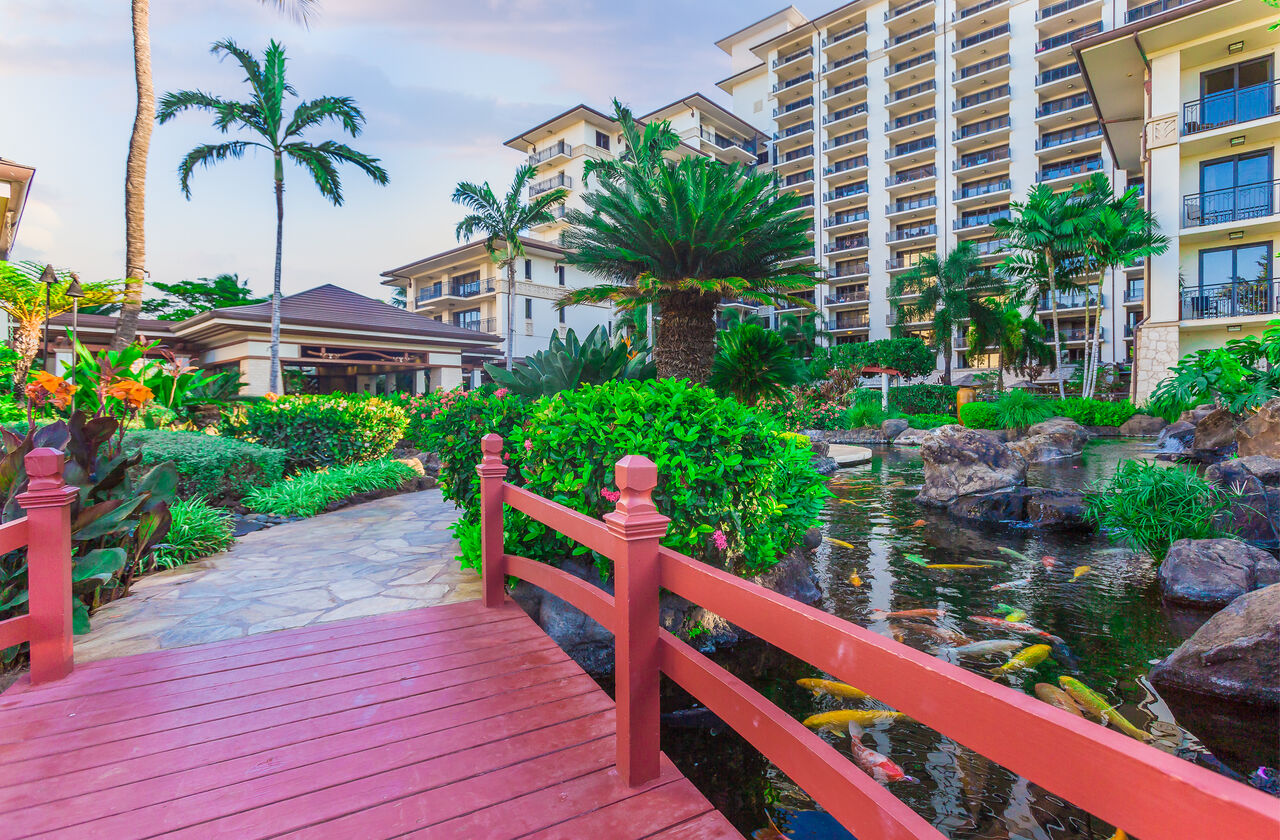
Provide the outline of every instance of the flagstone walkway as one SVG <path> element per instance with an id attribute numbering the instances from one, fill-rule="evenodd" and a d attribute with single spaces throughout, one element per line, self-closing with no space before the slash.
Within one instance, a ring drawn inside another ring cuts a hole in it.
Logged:
<path id="1" fill-rule="evenodd" d="M 436 489 L 386 498 L 244 535 L 226 552 L 177 569 L 147 576 L 135 583 L 129 596 L 106 605 L 93 614 L 90 633 L 75 638 L 75 660 L 81 662 L 230 639 L 264 632 L 480 598 L 480 579 L 473 571 L 461 569 L 455 558 L 459 547 L 448 529 L 458 512 Z"/>

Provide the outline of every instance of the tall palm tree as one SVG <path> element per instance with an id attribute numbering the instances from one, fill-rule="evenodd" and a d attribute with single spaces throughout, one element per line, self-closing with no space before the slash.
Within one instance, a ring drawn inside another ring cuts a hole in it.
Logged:
<path id="1" fill-rule="evenodd" d="M 333 139 L 312 144 L 301 137 L 307 130 L 334 120 L 353 138 L 360 134 L 366 119 L 353 98 L 326 96 L 299 103 L 287 121 L 284 110 L 286 96 L 298 97 L 295 89 L 287 82 L 285 48 L 272 39 L 261 61 L 229 39 L 215 43 L 210 52 L 221 57 L 232 56 L 244 70 L 251 95 L 247 102 L 230 101 L 204 92 L 187 90 L 167 93 L 161 98 L 158 119 L 162 125 L 188 109 L 212 112 L 214 126 L 224 134 L 235 128 L 257 139 L 237 139 L 215 144 L 202 144 L 191 150 L 179 164 L 179 180 L 184 195 L 190 200 L 190 179 L 197 165 L 206 167 L 231 158 L 239 159 L 251 148 L 263 149 L 272 155 L 276 206 L 276 241 L 271 318 L 271 365 L 269 390 L 277 393 L 280 382 L 279 347 L 283 227 L 284 159 L 289 159 L 306 170 L 322 195 L 338 207 L 344 202 L 337 164 L 351 163 L 377 183 L 385 186 L 389 177 L 377 160 Z"/>
<path id="2" fill-rule="evenodd" d="M 584 195 L 587 211 L 572 210 L 566 215 L 571 226 L 562 236 L 568 261 L 607 283 L 569 292 L 559 304 L 614 302 L 621 310 L 657 302 L 662 320 L 656 336 L 655 355 L 659 376 L 706 383 L 715 353 L 716 312 L 721 300 L 743 298 L 762 303 L 792 302 L 805 307 L 812 306 L 792 293 L 813 287 L 818 269 L 813 264 L 786 264 L 812 253 L 808 221 L 798 211 L 799 195 L 780 192 L 775 179 L 735 165 L 726 166 L 707 158 L 689 156 L 675 162 L 664 160 L 653 172 L 637 167 L 622 167 L 616 180 L 603 180 L 598 188 Z"/>
<path id="3" fill-rule="evenodd" d="M 451 199 L 472 211 L 457 224 L 456 235 L 459 241 L 481 234 L 485 235 L 484 246 L 493 262 L 505 271 L 507 278 L 506 370 L 511 372 L 514 358 L 514 324 L 516 261 L 526 256 L 522 235 L 536 225 L 548 223 L 555 220 L 549 209 L 566 201 L 569 191 L 560 187 L 539 194 L 526 204 L 523 199 L 526 188 L 536 175 L 536 167 L 527 164 L 517 169 L 511 187 L 502 199 L 498 199 L 487 181 L 479 185 L 468 182 L 459 182 Z M 503 248 L 497 248 L 500 240 Z"/>
<path id="4" fill-rule="evenodd" d="M 785 312 L 779 315 L 777 330 L 787 345 L 802 359 L 807 360 L 811 359 L 820 342 L 831 337 L 831 333 L 825 329 L 827 323 L 821 312 Z"/>
<path id="5" fill-rule="evenodd" d="M 1057 193 L 1048 185 L 1037 185 L 1031 189 L 1024 202 L 1010 202 L 1011 217 L 992 222 L 996 232 L 1007 239 L 1010 253 L 1001 263 L 1001 270 L 1020 285 L 1022 293 L 1032 302 L 1042 290 L 1047 291 L 1051 304 L 1056 366 L 1062 367 L 1062 344 L 1057 299 L 1059 284 L 1079 269 L 1084 247 L 1084 237 L 1090 224 L 1090 209 L 1072 192 Z M 1065 396 L 1065 387 L 1060 374 L 1058 384 L 1060 398 Z"/>
<path id="6" fill-rule="evenodd" d="M 970 242 L 961 243 L 943 258 L 936 253 L 924 255 L 912 269 L 892 279 L 890 290 L 891 296 L 918 295 L 914 302 L 898 302 L 897 307 L 901 317 L 895 330 L 901 333 L 904 320 L 930 321 L 933 335 L 932 350 L 944 353 L 944 384 L 950 385 L 955 333 L 962 321 L 983 318 L 987 307 L 984 296 L 997 292 L 998 281 L 981 264 L 980 258 Z"/>
<path id="7" fill-rule="evenodd" d="M 128 147 L 124 190 L 125 204 L 125 268 L 126 286 L 125 297 L 111 345 L 114 350 L 122 349 L 135 339 L 137 322 L 141 309 L 146 270 L 145 237 L 145 192 L 147 160 L 156 107 L 151 65 L 149 22 L 150 0 L 132 0 L 131 9 L 136 96 L 135 117 Z M 299 23 L 306 24 L 320 0 L 260 0 L 263 4 L 274 6 L 291 14 Z"/>
<path id="8" fill-rule="evenodd" d="M 985 301 L 985 306 L 970 322 L 966 336 L 967 349 L 966 356 L 970 363 L 987 354 L 993 345 L 997 350 L 997 390 L 1004 391 L 1004 374 L 1006 370 L 1026 376 L 1035 368 L 1049 365 L 1053 360 L 1053 349 L 1044 340 L 1046 330 L 1035 315 L 1026 315 L 1021 302 L 1007 298 L 989 297 Z"/>

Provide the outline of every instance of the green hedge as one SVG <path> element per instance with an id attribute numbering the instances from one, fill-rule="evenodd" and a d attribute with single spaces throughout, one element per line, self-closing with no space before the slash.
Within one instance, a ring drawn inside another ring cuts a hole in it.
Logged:
<path id="1" fill-rule="evenodd" d="M 889 400 L 890 406 L 906 414 L 931 414 L 955 416 L 957 386 L 923 383 L 911 385 L 891 387 L 889 391 Z"/>
<path id="2" fill-rule="evenodd" d="M 1136 407 L 1128 400 L 1113 402 L 1093 399 L 1067 398 L 1054 401 L 1054 415 L 1067 417 L 1085 426 L 1120 426 L 1137 413 Z"/>
<path id="3" fill-rule="evenodd" d="M 312 516 L 323 511 L 330 502 L 377 490 L 398 488 L 418 475 L 409 465 L 399 461 L 381 460 L 310 472 L 303 473 L 255 490 L 245 498 L 246 506 L 255 511 L 284 516 Z"/>
<path id="4" fill-rule="evenodd" d="M 287 396 L 253 403 L 247 406 L 243 422 L 230 430 L 238 437 L 285 451 L 288 469 L 293 470 L 359 463 L 383 458 L 401 440 L 408 426 L 408 417 L 404 408 L 382 399 L 334 394 L 321 396 Z"/>
<path id="5" fill-rule="evenodd" d="M 170 507 L 171 525 L 163 543 L 157 545 L 150 558 L 157 568 L 171 568 L 209 556 L 225 549 L 234 542 L 230 514 L 225 510 L 211 506 L 201 497 L 179 500 Z"/>
<path id="6" fill-rule="evenodd" d="M 993 404 L 981 402 L 971 402 L 959 407 L 959 420 L 965 427 L 977 429 L 994 429 L 999 428 L 996 408 Z"/>
<path id="7" fill-rule="evenodd" d="M 936 354 L 928 348 L 921 339 L 914 337 L 905 337 L 819 347 L 815 351 L 810 366 L 811 379 L 825 378 L 833 369 L 850 369 L 868 367 L 883 367 L 898 370 L 908 377 L 924 376 L 933 372 L 936 367 Z"/>
<path id="8" fill-rule="evenodd" d="M 914 415 L 908 415 L 903 418 L 908 421 L 910 428 L 924 430 L 936 428 L 946 425 L 951 425 L 957 423 L 957 418 L 953 416 L 944 414 L 916 414 Z"/>
<path id="9" fill-rule="evenodd" d="M 138 448 L 143 456 L 140 467 L 143 473 L 152 466 L 167 461 L 173 461 L 179 476 L 177 494 L 182 498 L 206 497 L 216 501 L 236 501 L 255 487 L 272 483 L 283 478 L 285 451 L 231 438 L 187 431 L 137 430 L 125 434 L 125 445 Z"/>

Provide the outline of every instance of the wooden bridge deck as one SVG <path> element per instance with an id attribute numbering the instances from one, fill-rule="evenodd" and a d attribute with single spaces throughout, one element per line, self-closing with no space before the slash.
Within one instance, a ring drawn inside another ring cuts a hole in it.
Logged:
<path id="1" fill-rule="evenodd" d="M 664 756 L 660 778 L 632 790 L 620 781 L 615 765 L 614 702 L 520 610 L 510 603 L 494 610 L 469 602 L 252 636 L 244 639 L 88 663 L 64 679 L 35 687 L 20 681 L 0 697 L 0 838 L 52 837 L 137 838 L 441 838 L 741 838 Z"/>

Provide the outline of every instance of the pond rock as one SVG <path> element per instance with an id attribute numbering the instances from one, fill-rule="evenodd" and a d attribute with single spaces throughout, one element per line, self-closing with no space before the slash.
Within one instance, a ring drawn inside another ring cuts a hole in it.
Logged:
<path id="1" fill-rule="evenodd" d="M 958 497 L 1013 488 L 1025 485 L 1027 462 L 1023 457 L 1002 443 L 976 431 L 951 424 L 934 430 L 926 439 L 921 449 L 925 483 L 916 501 L 929 505 L 946 506 Z"/>
<path id="2" fill-rule="evenodd" d="M 882 436 L 889 442 L 894 442 L 896 438 L 909 428 L 909 421 L 899 418 L 890 418 L 882 422 L 880 429 Z"/>
<path id="3" fill-rule="evenodd" d="M 1235 434 L 1238 451 L 1241 456 L 1268 456 L 1274 459 L 1280 457 L 1280 397 L 1276 397 L 1264 404 L 1254 413 L 1245 419 L 1236 430 Z"/>
<path id="4" fill-rule="evenodd" d="M 1192 456 L 1206 465 L 1221 460 L 1236 452 L 1236 430 L 1241 424 L 1241 418 L 1225 409 L 1217 408 L 1202 417 L 1196 424 L 1194 437 L 1192 443 Z"/>
<path id="5" fill-rule="evenodd" d="M 1163 418 L 1142 414 L 1136 414 L 1119 427 L 1119 433 L 1123 436 L 1156 436 L 1169 425 Z"/>
<path id="6" fill-rule="evenodd" d="M 1179 603 L 1204 608 L 1218 608 L 1228 604 L 1240 596 L 1255 589 L 1280 582 L 1280 563 L 1268 552 L 1237 539 L 1218 538 L 1198 540 L 1185 539 L 1174 542 L 1159 568 L 1159 582 L 1162 598 Z"/>
<path id="7" fill-rule="evenodd" d="M 1209 466 L 1205 471 L 1205 478 L 1236 495 L 1229 508 L 1217 516 L 1217 523 L 1220 527 L 1253 544 L 1267 548 L 1280 547 L 1280 459 L 1261 455 L 1248 455 L 1243 457 L 1229 459 Z"/>
<path id="8" fill-rule="evenodd" d="M 833 458 L 826 456 L 814 457 L 811 461 L 812 466 L 820 475 L 827 476 L 833 475 L 839 468 L 838 462 Z"/>
<path id="9" fill-rule="evenodd" d="M 915 446 L 919 446 L 923 444 L 932 430 L 927 430 L 908 428 L 894 438 L 893 443 L 900 446 L 904 445 Z"/>
<path id="10" fill-rule="evenodd" d="M 1091 436 L 1090 432 L 1078 423 L 1068 418 L 1055 417 L 1029 427 L 1027 436 L 1010 443 L 1009 447 L 1022 456 L 1029 462 L 1043 462 L 1078 457 L 1082 454 L 1084 446 Z"/>
<path id="11" fill-rule="evenodd" d="M 1195 425 L 1189 420 L 1180 420 L 1165 427 L 1158 435 L 1156 443 L 1156 448 L 1158 452 L 1166 454 L 1180 454 L 1190 450 L 1195 434 Z"/>
<path id="12" fill-rule="evenodd" d="M 1178 421 L 1187 421 L 1194 425 L 1198 424 L 1200 420 L 1217 409 L 1217 405 L 1213 403 L 1204 403 L 1184 411 L 1179 416 Z"/>
<path id="13" fill-rule="evenodd" d="M 1024 522 L 1026 518 L 1027 502 L 1034 492 L 1024 486 L 987 493 L 961 496 L 955 499 L 946 509 L 951 517 L 969 523 L 1003 524 Z"/>
<path id="14" fill-rule="evenodd" d="M 970 524 L 1000 524 L 1047 529 L 1086 529 L 1092 527 L 1085 517 L 1084 494 L 1076 491 L 1020 487 L 988 493 L 963 496 L 956 499 L 946 508 L 951 517 Z"/>
<path id="15" fill-rule="evenodd" d="M 1067 530 L 1092 529 L 1092 524 L 1087 520 L 1085 498 L 1082 492 L 1067 490 L 1046 490 L 1040 489 L 1028 498 L 1026 506 L 1026 522 L 1030 525 L 1038 528 Z"/>

